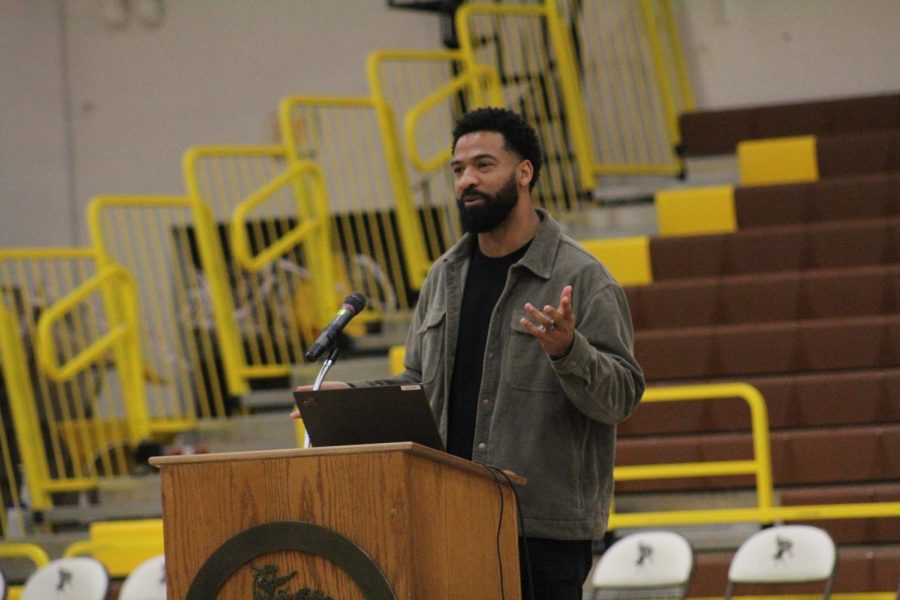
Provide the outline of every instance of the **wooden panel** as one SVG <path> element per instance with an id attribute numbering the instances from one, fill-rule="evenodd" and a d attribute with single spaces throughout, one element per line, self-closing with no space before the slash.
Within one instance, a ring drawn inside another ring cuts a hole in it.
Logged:
<path id="1" fill-rule="evenodd" d="M 239 532 L 264 523 L 292 520 L 313 523 L 341 534 L 366 551 L 390 581 L 399 599 L 456 597 L 463 600 L 483 598 L 484 590 L 499 590 L 498 554 L 502 557 L 505 597 L 519 598 L 514 501 L 509 489 L 502 495 L 504 520 L 499 524 L 501 495 L 484 468 L 434 451 L 365 451 L 353 446 L 348 452 L 313 450 L 276 451 L 271 453 L 233 453 L 230 461 L 214 456 L 154 460 L 161 467 L 168 580 L 172 597 L 181 598 L 210 554 Z M 329 561 L 300 552 L 276 552 L 253 561 L 258 566 L 276 559 L 280 575 L 298 572 L 290 581 L 292 591 L 308 583 L 339 598 L 363 598 L 355 584 Z M 247 598 L 252 586 L 252 571 L 245 565 L 228 582 L 218 598 Z M 370 447 L 410 448 L 411 444 L 390 444 Z M 496 546 L 500 524 L 500 549 Z"/>

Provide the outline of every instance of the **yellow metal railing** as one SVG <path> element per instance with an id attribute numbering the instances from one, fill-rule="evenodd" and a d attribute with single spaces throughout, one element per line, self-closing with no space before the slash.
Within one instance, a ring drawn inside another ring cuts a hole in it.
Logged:
<path id="1" fill-rule="evenodd" d="M 82 248 L 29 248 L 0 250 L 0 356 L 22 474 L 26 480 L 32 509 L 43 510 L 52 507 L 51 492 L 88 489 L 95 485 L 95 468 L 106 474 L 123 473 L 125 458 L 121 452 L 104 453 L 99 462 L 94 462 L 96 449 L 105 445 L 108 440 L 84 435 L 69 440 L 61 434 L 60 428 L 80 421 L 106 407 L 100 396 L 107 382 L 105 365 L 100 365 L 67 384 L 56 383 L 39 367 L 36 349 L 39 314 L 45 314 L 49 306 L 91 277 L 95 271 L 95 252 Z M 102 309 L 91 307 L 70 315 L 53 346 L 64 356 L 70 356 L 86 345 L 86 340 L 96 338 L 102 328 Z M 21 483 L 11 457 L 7 457 L 6 471 L 14 485 Z"/>
<path id="2" fill-rule="evenodd" d="M 777 521 L 882 517 L 900 517 L 900 502 L 884 502 L 794 506 L 774 506 L 767 410 L 764 399 L 757 389 L 744 383 L 648 388 L 641 402 L 703 401 L 737 397 L 745 401 L 750 409 L 752 432 L 753 460 L 748 460 L 621 466 L 614 469 L 614 478 L 617 482 L 673 478 L 725 476 L 751 474 L 755 476 L 756 505 L 751 507 L 619 513 L 611 512 L 609 520 L 609 529 L 744 522 L 772 523 Z"/>
<path id="3" fill-rule="evenodd" d="M 694 106 L 671 0 L 607 0 L 603 2 L 581 2 L 577 0 L 544 0 L 530 5 L 468 4 L 457 10 L 457 29 L 462 50 L 471 59 L 495 66 L 503 77 L 509 107 L 518 107 L 540 126 L 550 158 L 569 147 L 573 168 L 577 171 L 579 191 L 596 188 L 598 175 L 677 174 L 683 167 L 675 151 L 681 139 L 677 123 L 678 113 Z M 542 94 L 550 106 L 548 110 L 510 95 L 522 95 L 524 70 L 541 71 Z M 539 33 L 517 23 L 530 19 L 541 22 Z M 503 48 L 503 53 L 490 52 L 491 44 Z M 549 127 L 543 125 L 546 120 L 556 123 Z"/>
<path id="4" fill-rule="evenodd" d="M 587 129 L 597 159 L 591 168 L 596 175 L 677 174 L 683 169 L 676 151 L 680 138 L 677 120 L 679 112 L 692 108 L 693 101 L 676 24 L 670 0 L 608 0 L 604 2 L 579 2 L 575 0 L 558 0 L 559 7 L 574 34 L 578 49 L 578 67 L 583 89 L 583 103 L 588 114 Z"/>
<path id="5" fill-rule="evenodd" d="M 117 262 L 135 278 L 139 301 L 141 354 L 143 358 L 143 376 L 152 431 L 175 432 L 193 427 L 197 417 L 220 416 L 227 412 L 226 403 L 248 389 L 241 372 L 243 358 L 234 322 L 234 310 L 225 275 L 219 271 L 222 260 L 215 255 L 219 248 L 211 213 L 208 207 L 193 198 L 164 196 L 105 196 L 92 199 L 88 209 L 88 223 L 100 265 Z"/>
<path id="6" fill-rule="evenodd" d="M 423 233 L 427 263 L 433 261 L 461 236 L 450 168 L 441 171 L 438 161 L 432 163 L 433 170 L 423 173 L 414 162 L 422 156 L 448 156 L 451 130 L 456 119 L 468 110 L 487 105 L 502 105 L 502 92 L 499 88 L 499 80 L 482 66 L 469 70 L 463 53 L 451 50 L 381 50 L 369 54 L 367 61 L 367 74 L 373 98 L 381 105 L 389 107 L 406 130 L 396 132 L 397 144 L 404 152 L 403 163 Z M 440 95 L 441 101 L 432 98 L 432 104 L 423 110 L 421 103 L 442 89 L 449 93 Z M 405 134 L 407 143 L 399 144 Z"/>
<path id="7" fill-rule="evenodd" d="M 420 157 L 417 141 L 417 129 L 421 122 L 423 115 L 439 106 L 449 98 L 469 88 L 479 88 L 475 84 L 483 80 L 485 81 L 489 100 L 476 103 L 481 106 L 503 106 L 503 101 L 499 78 L 495 69 L 487 66 L 479 65 L 471 68 L 436 90 L 406 113 L 403 130 L 407 158 L 417 170 L 423 173 L 430 173 L 449 164 L 452 154 L 448 143 L 443 151 L 427 159 Z"/>
<path id="8" fill-rule="evenodd" d="M 469 68 L 482 64 L 494 66 L 503 82 L 504 105 L 522 114 L 536 129 L 541 139 L 545 156 L 544 167 L 535 191 L 537 203 L 560 217 L 578 210 L 580 194 L 595 187 L 592 153 L 577 72 L 573 70 L 573 48 L 560 19 L 554 2 L 547 0 L 539 5 L 464 4 L 456 13 L 456 25 L 461 49 Z"/>
<path id="9" fill-rule="evenodd" d="M 211 206 L 221 229 L 222 243 L 212 262 L 217 273 L 228 274 L 221 286 L 233 299 L 231 310 L 235 327 L 234 342 L 242 354 L 241 375 L 246 378 L 285 376 L 291 374 L 294 364 L 332 316 L 336 298 L 334 263 L 329 237 L 330 228 L 327 195 L 321 170 L 311 161 L 298 161 L 289 166 L 286 149 L 281 146 L 201 146 L 188 149 L 183 158 L 184 175 L 190 196 Z M 262 248 L 255 257 L 253 248 Z"/>
<path id="10" fill-rule="evenodd" d="M 139 329 L 137 310 L 137 295 L 134 281 L 130 274 L 119 266 L 108 264 L 100 269 L 98 273 L 52 305 L 41 315 L 37 330 L 37 355 L 44 370 L 53 379 L 60 382 L 72 380 L 75 376 L 101 361 L 109 354 L 115 355 L 125 406 L 129 440 L 135 445 L 149 437 L 150 429 L 143 383 L 141 379 L 142 362 L 138 337 Z M 106 311 L 114 320 L 110 323 L 108 332 L 68 359 L 65 365 L 60 365 L 54 329 L 84 301 L 99 290 L 106 296 L 107 306 L 115 301 L 116 309 Z"/>
<path id="11" fill-rule="evenodd" d="M 773 501 L 770 448 L 768 434 L 768 418 L 764 399 L 758 390 L 746 383 L 650 388 L 645 391 L 642 403 L 707 400 L 739 397 L 748 405 L 750 412 L 754 455 L 752 460 L 642 465 L 636 466 L 619 466 L 614 469 L 614 478 L 617 482 L 641 480 L 693 477 L 725 476 L 751 474 L 755 476 L 757 508 L 771 508 Z M 633 526 L 634 521 L 657 523 L 668 519 L 678 523 L 707 518 L 708 510 L 692 511 L 610 514 L 610 529 Z"/>
<path id="12" fill-rule="evenodd" d="M 288 150 L 288 162 L 310 160 L 322 167 L 333 221 L 331 235 L 333 250 L 341 259 L 351 288 L 368 296 L 375 311 L 385 320 L 397 316 L 405 319 L 410 310 L 409 291 L 420 287 L 429 267 L 422 234 L 398 142 L 391 107 L 376 99 L 321 96 L 283 98 L 280 109 L 281 132 Z"/>
<path id="13" fill-rule="evenodd" d="M 10 524 L 6 513 L 0 515 L 4 537 L 14 530 L 25 531 L 26 526 L 22 503 L 19 464 L 14 460 L 13 443 L 18 447 L 23 474 L 29 485 L 32 504 L 41 509 L 51 507 L 51 500 L 41 484 L 47 479 L 48 468 L 46 456 L 40 443 L 40 430 L 35 412 L 35 399 L 18 325 L 18 319 L 0 300 L 0 369 L 9 403 L 11 423 L 3 422 L 3 468 L 9 488 L 3 495 L 4 506 L 9 505 L 13 510 L 9 516 L 16 521 Z M 8 439 L 6 431 L 16 434 L 14 440 Z"/>

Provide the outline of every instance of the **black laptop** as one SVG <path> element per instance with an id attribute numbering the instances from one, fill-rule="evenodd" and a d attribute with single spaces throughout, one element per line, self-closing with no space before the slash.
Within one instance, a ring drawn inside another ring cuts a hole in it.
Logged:
<path id="1" fill-rule="evenodd" d="M 423 390 L 419 385 L 398 386 L 364 387 L 347 389 L 294 392 L 295 402 L 301 414 L 312 447 L 320 447 L 409 441 L 433 448 L 445 450 Z"/>

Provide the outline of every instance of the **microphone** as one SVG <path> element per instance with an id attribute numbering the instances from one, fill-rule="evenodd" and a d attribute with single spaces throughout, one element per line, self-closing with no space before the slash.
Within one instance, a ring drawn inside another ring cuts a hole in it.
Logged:
<path id="1" fill-rule="evenodd" d="M 312 362 L 316 360 L 330 347 L 334 344 L 338 336 L 352 318 L 365 308 L 367 300 L 363 294 L 354 292 L 347 297 L 331 323 L 325 328 L 306 354 L 305 357 L 308 362 Z"/>

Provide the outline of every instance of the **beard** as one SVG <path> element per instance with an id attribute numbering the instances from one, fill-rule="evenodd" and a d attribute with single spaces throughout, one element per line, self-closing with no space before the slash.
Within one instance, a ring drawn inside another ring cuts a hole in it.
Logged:
<path id="1" fill-rule="evenodd" d="M 461 223 L 463 230 L 472 233 L 485 233 L 495 229 L 504 222 L 518 201 L 518 192 L 515 173 L 510 178 L 496 194 L 490 194 L 472 189 L 465 191 L 457 200 Z M 465 206 L 465 199 L 479 198 L 483 200 L 481 204 L 470 206 Z"/>

